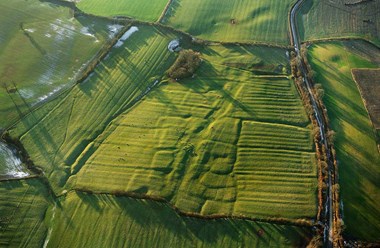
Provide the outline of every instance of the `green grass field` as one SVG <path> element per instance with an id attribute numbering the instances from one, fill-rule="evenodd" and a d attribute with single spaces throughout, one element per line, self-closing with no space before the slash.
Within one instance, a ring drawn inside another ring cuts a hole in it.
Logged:
<path id="1" fill-rule="evenodd" d="M 297 247 L 304 246 L 310 238 L 310 231 L 304 228 L 238 220 L 202 220 L 180 216 L 165 204 L 142 200 L 104 195 L 91 195 L 80 193 L 69 193 L 62 202 L 62 208 L 56 207 L 50 239 L 46 247 L 242 247 Z"/>
<path id="2" fill-rule="evenodd" d="M 69 8 L 35 0 L 27 1 L 16 0 L 9 2 L 1 1 L 0 6 L 1 15 L 0 20 L 0 110 L 2 114 L 0 121 L 0 127 L 4 128 L 14 122 L 21 116 L 29 112 L 27 105 L 32 106 L 60 90 L 73 84 L 74 76 L 79 70 L 100 48 L 108 38 L 109 34 L 110 23 L 93 18 L 83 17 L 73 18 L 73 13 Z M 8 94 L 5 85 L 12 93 Z M 16 92 L 14 83 L 18 90 Z"/>
<path id="3" fill-rule="evenodd" d="M 379 169 L 380 155 L 377 149 L 375 134 L 358 89 L 352 78 L 351 68 L 369 68 L 378 67 L 379 63 L 371 62 L 371 58 L 377 54 L 368 54 L 358 53 L 356 47 L 364 46 L 362 42 L 353 42 L 347 43 L 337 42 L 335 43 L 320 43 L 311 47 L 309 57 L 312 68 L 317 72 L 316 81 L 322 84 L 325 91 L 324 102 L 328 111 L 331 127 L 336 133 L 335 145 L 339 167 L 339 178 L 341 196 L 344 206 L 344 220 L 346 227 L 345 233 L 351 237 L 366 240 L 378 241 L 380 230 L 379 212 L 380 206 L 379 181 L 380 173 Z"/>
<path id="4" fill-rule="evenodd" d="M 288 51 L 284 48 L 252 45 L 212 44 L 207 46 L 191 42 L 191 38 L 169 28 L 153 24 L 132 24 L 123 41 L 119 40 L 86 79 L 75 85 L 77 72 L 123 27 L 95 16 L 111 17 L 123 16 L 145 21 L 157 21 L 168 2 L 163 0 L 152 3 L 145 0 L 137 2 L 116 0 L 110 3 L 103 0 L 59 1 L 17 1 L 0 5 L 4 13 L 0 22 L 0 80 L 6 83 L 8 92 L 0 89 L 1 116 L 0 129 L 14 123 L 7 131 L 13 138 L 19 139 L 36 167 L 44 171 L 35 178 L 0 181 L 0 246 L 15 247 L 277 247 L 305 247 L 314 234 L 305 221 L 314 221 L 317 211 L 317 169 L 312 127 L 291 77 Z M 225 1 L 221 4 L 203 1 L 173 0 L 162 22 L 201 38 L 235 42 L 260 42 L 288 46 L 287 15 L 293 0 L 279 1 Z M 192 78 L 176 81 L 167 79 L 167 71 L 178 55 L 168 51 L 168 43 L 177 38 L 182 47 L 200 52 L 202 61 Z M 223 217 L 219 219 L 206 219 L 182 216 L 179 212 L 206 216 Z M 85 14 L 74 15 L 74 4 Z M 9 170 L 1 162 L 0 171 Z M 149 200 L 135 199 L 140 197 L 153 198 Z"/>
<path id="5" fill-rule="evenodd" d="M 163 203 L 101 194 L 95 195 L 71 192 L 54 202 L 46 191 L 46 186 L 40 183 L 38 179 L 0 182 L 0 246 L 5 247 L 153 247 L 225 247 L 234 247 L 238 246 L 257 247 L 297 247 L 306 245 L 312 234 L 308 228 L 248 221 L 223 219 L 215 220 L 204 220 L 180 216 L 172 209 Z"/>
<path id="6" fill-rule="evenodd" d="M 82 0 L 77 3 L 77 7 L 84 12 L 87 13 L 99 16 L 105 16 L 109 17 L 118 16 L 124 16 L 133 18 L 144 21 L 155 21 L 159 18 L 169 0 L 157 0 L 153 1 L 147 0 L 141 0 L 137 1 L 133 0 L 115 0 L 111 1 L 103 0 Z"/>
<path id="7" fill-rule="evenodd" d="M 109 57 L 103 61 L 86 81 L 76 86 L 69 91 L 20 121 L 14 131 L 21 140 L 36 164 L 44 169 L 53 186 L 54 190 L 58 192 L 64 185 L 69 175 L 77 172 L 76 164 L 80 163 L 81 154 L 92 146 L 92 142 L 104 129 L 108 124 L 112 120 L 139 97 L 162 76 L 163 72 L 170 66 L 174 59 L 174 55 L 169 52 L 166 47 L 173 35 L 169 33 L 164 35 L 158 30 L 149 26 L 141 26 L 139 31 L 133 34 L 126 42 L 125 46 L 113 49 Z"/>
<path id="8" fill-rule="evenodd" d="M 310 40 L 330 38 L 343 38 L 347 37 L 364 38 L 370 40 L 379 46 L 380 44 L 380 34 L 378 31 L 380 27 L 380 2 L 378 1 L 365 1 L 360 4 L 346 6 L 345 3 L 350 3 L 350 1 L 310 0 L 312 1 L 306 1 L 300 11 L 298 25 L 301 31 L 300 35 L 302 40 Z"/>
<path id="9" fill-rule="evenodd" d="M 271 0 L 244 1 L 240 0 L 236 1 L 231 1 L 225 0 L 216 2 L 211 0 L 174 0 L 165 17 L 163 23 L 184 31 L 189 33 L 193 36 L 208 40 L 230 42 L 257 42 L 284 45 L 289 45 L 288 28 L 288 13 L 295 0 L 285 0 L 281 1 Z"/>
<path id="10" fill-rule="evenodd" d="M 276 217 L 301 218 L 313 218 L 316 210 L 316 168 L 310 129 L 307 118 L 298 95 L 292 83 L 285 78 L 273 78 L 257 77 L 249 71 L 212 63 L 223 61 L 216 56 L 212 59 L 204 61 L 195 78 L 186 80 L 181 83 L 171 82 L 164 82 L 137 105 L 112 122 L 106 130 L 83 156 L 84 167 L 69 180 L 69 185 L 77 189 L 99 192 L 131 192 L 164 197 L 183 211 L 200 213 L 206 215 L 217 213 L 243 215 L 261 218 Z M 225 54 L 233 63 L 240 61 L 240 56 L 233 60 L 224 49 L 215 46 L 214 52 L 224 50 Z"/>
<path id="11" fill-rule="evenodd" d="M 195 78 L 186 80 L 181 83 L 163 82 L 141 100 L 141 94 L 162 76 L 175 58 L 166 47 L 173 34 L 163 35 L 163 31 L 149 26 L 139 26 L 139 30 L 128 39 L 125 47 L 114 49 L 111 54 L 84 83 L 25 118 L 12 131 L 12 135 L 19 136 L 36 165 L 44 169 L 55 191 L 59 193 L 63 188 L 119 193 L 124 191 L 163 197 L 184 211 L 206 214 L 242 214 L 260 218 L 279 217 L 296 218 L 313 218 L 316 211 L 316 179 L 315 160 L 308 119 L 293 83 L 283 76 L 289 66 L 283 49 L 274 48 L 227 46 L 212 46 L 201 50 L 204 60 Z M 287 138 L 286 133 L 292 133 L 292 138 Z M 136 100 L 141 101 L 131 109 Z M 257 162 L 247 164 L 248 160 Z"/>
<path id="12" fill-rule="evenodd" d="M 0 182 L 0 247 L 42 247 L 46 235 L 48 230 L 48 226 L 44 221 L 48 207 L 53 204 L 45 186 L 35 179 L 28 180 L 21 180 L 5 182 Z"/>

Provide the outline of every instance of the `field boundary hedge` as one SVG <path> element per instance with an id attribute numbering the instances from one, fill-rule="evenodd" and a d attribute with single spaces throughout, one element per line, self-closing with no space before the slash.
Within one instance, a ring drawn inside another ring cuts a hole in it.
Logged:
<path id="1" fill-rule="evenodd" d="M 379 42 L 375 42 L 364 37 L 358 37 L 354 36 L 350 37 L 349 36 L 347 37 L 339 37 L 323 38 L 306 40 L 301 42 L 301 44 L 312 43 L 321 43 L 339 41 L 350 41 L 355 40 L 360 41 L 364 41 L 380 49 L 380 40 Z"/>
<path id="2" fill-rule="evenodd" d="M 335 132 L 331 128 L 327 112 L 322 97 L 319 96 L 316 89 L 311 66 L 308 62 L 307 55 L 307 50 L 304 44 L 301 49 L 301 58 L 306 66 L 307 76 L 312 85 L 312 93 L 320 109 L 322 109 L 321 114 L 325 124 L 325 128 L 326 140 L 328 148 L 331 152 L 329 154 L 322 142 L 321 137 L 316 137 L 317 143 L 320 147 L 319 152 L 319 159 L 318 163 L 319 169 L 322 173 L 323 182 L 321 182 L 322 186 L 322 190 L 326 195 L 323 200 L 328 198 L 327 193 L 325 190 L 325 185 L 330 188 L 332 199 L 332 209 L 329 210 L 333 212 L 333 223 L 331 227 L 333 234 L 332 233 L 334 247 L 343 247 L 343 222 L 340 209 L 339 181 L 338 172 L 338 163 L 336 159 L 336 154 L 333 137 Z M 328 185 L 329 163 L 331 166 L 331 185 Z M 325 221 L 329 221 L 325 215 Z M 322 206 L 324 206 L 326 201 L 325 200 Z M 316 122 L 314 118 L 313 123 Z"/>

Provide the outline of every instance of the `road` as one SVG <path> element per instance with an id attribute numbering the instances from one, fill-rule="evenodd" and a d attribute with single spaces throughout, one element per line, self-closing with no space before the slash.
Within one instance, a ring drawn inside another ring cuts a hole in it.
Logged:
<path id="1" fill-rule="evenodd" d="M 328 168 L 328 196 L 326 200 L 326 216 L 328 215 L 329 220 L 325 223 L 324 236 L 324 247 L 333 247 L 333 238 L 332 231 L 333 223 L 332 190 L 332 178 L 333 164 L 331 160 L 331 152 L 327 142 L 325 130 L 326 126 L 325 120 L 322 115 L 323 111 L 317 103 L 317 102 L 312 91 L 312 86 L 308 77 L 307 72 L 306 66 L 301 58 L 300 51 L 300 43 L 299 36 L 296 19 L 297 12 L 305 0 L 298 0 L 296 4 L 292 7 L 290 15 L 290 19 L 291 41 L 293 46 L 294 46 L 297 58 L 299 58 L 301 62 L 299 66 L 299 69 L 302 75 L 304 83 L 308 91 L 309 97 L 311 101 L 312 106 L 315 118 L 319 127 L 320 134 L 321 140 L 321 144 L 326 148 Z"/>

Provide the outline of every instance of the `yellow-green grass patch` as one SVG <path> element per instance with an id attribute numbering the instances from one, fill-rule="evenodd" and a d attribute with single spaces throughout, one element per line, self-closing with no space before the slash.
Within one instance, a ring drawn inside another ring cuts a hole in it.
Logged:
<path id="1" fill-rule="evenodd" d="M 310 239 L 312 234 L 308 228 L 229 219 L 205 220 L 180 216 L 172 209 L 165 204 L 151 201 L 139 200 L 123 197 L 116 197 L 108 195 L 93 195 L 73 192 L 67 195 L 62 201 L 62 208 L 56 208 L 51 235 L 47 247 L 160 247 L 284 247 L 301 247 L 306 245 Z"/>
<path id="2" fill-rule="evenodd" d="M 48 192 L 43 184 L 37 179 L 31 179 L 27 180 L 22 180 L 6 181 L 0 182 L 0 247 L 42 247 L 48 230 L 47 225 L 44 220 L 48 206 L 52 204 L 52 201 L 49 197 Z"/>
<path id="3" fill-rule="evenodd" d="M 135 33 L 126 41 L 124 46 L 112 50 L 109 57 L 100 63 L 91 76 L 84 82 L 76 86 L 63 96 L 55 100 L 47 105 L 48 112 L 43 107 L 22 119 L 11 132 L 13 136 L 18 136 L 36 165 L 44 170 L 54 189 L 57 193 L 63 187 L 69 174 L 77 172 L 76 166 L 82 159 L 82 152 L 91 149 L 93 140 L 102 133 L 108 123 L 125 109 L 132 105 L 156 83 L 174 60 L 174 56 L 167 49 L 168 42 L 173 38 L 173 34 L 167 32 L 164 36 L 160 31 L 153 27 L 147 26 L 139 26 L 140 30 Z"/>
<path id="4" fill-rule="evenodd" d="M 242 124 L 241 136 L 239 140 L 239 147 L 258 147 L 267 148 L 284 149 L 306 151 L 311 151 L 313 146 L 313 141 L 311 133 L 309 128 L 304 128 L 281 124 L 264 123 L 260 122 L 250 121 L 244 121 Z"/>
<path id="5" fill-rule="evenodd" d="M 201 48 L 202 57 L 215 65 L 219 65 L 249 71 L 257 75 L 288 75 L 290 72 L 288 53 L 285 49 L 273 47 L 268 47 L 249 45 L 239 45 L 241 46 L 233 45 L 213 45 Z"/>
<path id="6" fill-rule="evenodd" d="M 181 83 L 173 82 L 165 82 L 155 89 L 138 104 L 113 121 L 101 136 L 95 140 L 91 150 L 85 155 L 84 166 L 69 181 L 69 185 L 76 189 L 96 192 L 131 193 L 165 198 L 181 210 L 209 215 L 213 214 L 240 215 L 263 218 L 277 217 L 294 218 L 313 218 L 316 210 L 316 181 L 315 158 L 307 118 L 298 94 L 289 80 L 285 78 L 263 78 L 254 76 L 251 72 L 230 67 L 215 65 L 205 60 L 194 79 L 188 79 Z M 260 92 L 259 104 L 250 101 L 250 97 L 242 98 L 241 93 L 248 92 Z M 257 199 L 259 194 L 269 196 L 273 201 L 257 201 L 257 208 L 252 207 L 252 203 Z M 294 201 L 288 211 L 279 212 L 292 198 Z M 245 168 L 250 174 L 240 177 L 237 173 L 244 174 Z M 283 104 L 282 99 L 294 104 L 291 106 Z M 255 175 L 254 171 L 265 176 L 260 181 L 260 176 Z M 248 193 L 256 188 L 256 195 Z M 278 174 L 284 176 L 283 181 L 279 179 Z M 284 113 L 293 118 L 286 118 Z M 263 122 L 269 120 L 273 123 Z"/>

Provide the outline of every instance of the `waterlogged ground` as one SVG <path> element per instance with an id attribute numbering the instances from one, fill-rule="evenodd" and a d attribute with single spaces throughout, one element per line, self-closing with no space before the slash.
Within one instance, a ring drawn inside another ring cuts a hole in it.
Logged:
<path id="1" fill-rule="evenodd" d="M 75 83 L 76 75 L 85 67 L 88 62 L 101 47 L 108 40 L 119 30 L 120 26 L 105 20 L 83 16 L 74 16 L 72 8 L 36 0 L 27 1 L 15 0 L 14 1 L 0 1 L 0 60 L 0 109 L 2 116 L 0 120 L 0 126 L 7 127 L 22 116 L 30 112 L 30 108 Z"/>
<path id="2" fill-rule="evenodd" d="M 0 178 L 21 178 L 31 175 L 27 171 L 22 164 L 21 160 L 17 157 L 15 149 L 4 143 L 0 141 Z"/>

